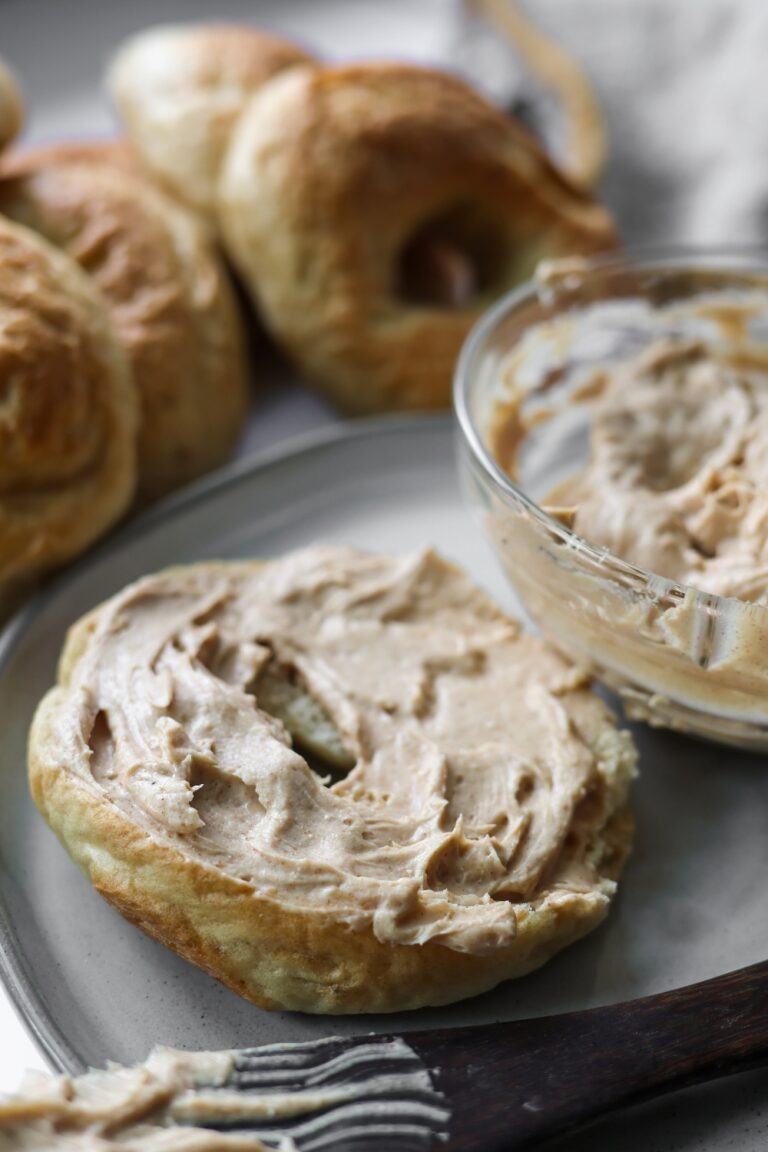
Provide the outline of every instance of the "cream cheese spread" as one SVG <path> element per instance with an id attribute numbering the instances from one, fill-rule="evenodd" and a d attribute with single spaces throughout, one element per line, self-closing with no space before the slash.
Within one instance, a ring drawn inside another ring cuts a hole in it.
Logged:
<path id="1" fill-rule="evenodd" d="M 436 939 L 451 949 L 483 955 L 514 939 L 520 919 L 543 907 L 567 918 L 571 901 L 606 906 L 615 884 L 603 872 L 601 833 L 614 812 L 623 807 L 635 762 L 632 742 L 589 689 L 586 674 L 537 638 L 526 635 L 460 572 L 430 551 L 395 559 L 323 545 L 265 564 L 199 565 L 146 577 L 96 612 L 90 639 L 61 693 L 50 738 L 62 770 L 74 773 L 155 838 L 251 886 L 261 897 L 292 908 L 308 908 L 350 928 L 370 927 L 381 942 L 413 945 Z M 260 676 L 276 666 L 322 705 L 355 765 L 336 783 L 314 770 L 281 723 L 259 706 Z"/>
<path id="2" fill-rule="evenodd" d="M 253 1136 L 208 1131 L 185 1123 L 184 1109 L 198 1087 L 216 1087 L 225 1083 L 235 1062 L 232 1053 L 185 1053 L 157 1048 L 143 1065 L 127 1068 L 114 1066 L 106 1071 L 93 1071 L 81 1077 L 28 1074 L 16 1096 L 0 1098 L 0 1152 L 49 1152 L 52 1148 L 64 1152 L 104 1152 L 114 1148 L 129 1152 L 267 1152 L 266 1146 Z"/>
<path id="3" fill-rule="evenodd" d="M 653 345 L 638 360 L 602 377 L 605 386 L 595 406 L 590 432 L 590 459 L 585 469 L 551 495 L 552 511 L 584 538 L 649 571 L 714 594 L 768 605 L 768 365 L 747 357 L 720 356 L 703 342 L 666 340 Z"/>

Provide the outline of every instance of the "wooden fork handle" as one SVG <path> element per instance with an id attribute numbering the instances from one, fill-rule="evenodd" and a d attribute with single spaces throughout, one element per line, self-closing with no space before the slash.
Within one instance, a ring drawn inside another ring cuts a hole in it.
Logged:
<path id="1" fill-rule="evenodd" d="M 449 1141 L 439 1146 L 447 1152 L 511 1152 L 572 1128 L 612 1109 L 691 1084 L 744 1070 L 764 1062 L 768 1056 L 768 963 L 762 963 L 698 984 L 620 1004 L 556 1016 L 493 1025 L 407 1034 L 406 1039 L 433 1071 L 434 1084 L 447 1096 L 452 1112 Z"/>

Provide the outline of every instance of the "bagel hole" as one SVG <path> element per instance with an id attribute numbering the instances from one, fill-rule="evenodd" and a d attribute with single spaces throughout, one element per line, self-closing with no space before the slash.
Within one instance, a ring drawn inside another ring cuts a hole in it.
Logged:
<path id="1" fill-rule="evenodd" d="M 472 204 L 460 204 L 422 224 L 408 239 L 400 251 L 397 268 L 397 296 L 410 303 L 457 309 L 465 307 L 498 283 L 505 263 L 506 238 L 500 227 L 485 211 Z"/>
<path id="2" fill-rule="evenodd" d="M 344 778 L 355 767 L 355 759 L 346 749 L 336 725 L 322 704 L 312 694 L 296 668 L 272 659 L 248 690 L 254 696 L 259 707 L 281 722 L 290 736 L 293 749 L 304 758 L 311 770 L 329 786 Z"/>
<path id="3" fill-rule="evenodd" d="M 219 639 L 214 634 L 196 638 L 195 658 L 217 677 L 238 686 L 255 700 L 257 707 L 281 722 L 291 738 L 291 745 L 306 761 L 312 771 L 325 783 L 330 785 L 345 777 L 355 765 L 355 760 L 346 749 L 334 721 L 320 702 L 312 694 L 298 670 L 292 665 L 279 660 L 269 639 L 258 636 L 255 641 L 259 647 L 268 649 L 272 654 L 267 663 L 254 677 L 245 682 L 236 674 L 237 662 L 232 660 L 233 652 L 220 644 Z M 198 624 L 205 624 L 208 613 L 200 613 L 194 621 Z M 176 638 L 172 643 L 181 651 L 186 651 L 185 646 Z"/>

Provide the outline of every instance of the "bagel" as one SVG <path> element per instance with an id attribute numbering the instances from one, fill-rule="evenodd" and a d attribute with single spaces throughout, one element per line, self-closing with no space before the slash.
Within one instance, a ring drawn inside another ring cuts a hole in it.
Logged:
<path id="1" fill-rule="evenodd" d="M 151 173 L 181 198 L 200 211 L 214 217 L 218 174 L 232 128 L 250 95 L 275 74 L 294 65 L 310 63 L 312 58 L 289 42 L 248 26 L 225 25 L 161 26 L 142 31 L 128 40 L 116 55 L 109 70 L 108 84 L 134 145 Z"/>
<path id="2" fill-rule="evenodd" d="M 137 405 L 131 374 L 105 305 L 89 279 L 73 260 L 29 231 L 0 217 L 0 614 L 5 615 L 18 592 L 38 576 L 77 555 L 120 517 L 131 502 L 135 490 Z"/>
<path id="3" fill-rule="evenodd" d="M 448 405 L 454 362 L 471 326 L 493 299 L 530 277 L 540 259 L 612 247 L 616 237 L 608 214 L 555 170 L 531 136 L 458 79 L 424 68 L 381 64 L 328 69 L 298 68 L 275 78 L 252 97 L 236 124 L 225 158 L 219 189 L 219 217 L 226 248 L 249 289 L 267 327 L 309 378 L 347 413 L 356 414 L 391 409 L 436 408 Z"/>
<path id="4" fill-rule="evenodd" d="M 81 163 L 90 162 L 127 172 L 132 176 L 150 179 L 147 170 L 138 153 L 125 137 L 95 137 L 35 146 L 21 146 L 6 153 L 0 162 L 0 175 L 25 174 L 38 167 L 56 162 Z"/>
<path id="5" fill-rule="evenodd" d="M 140 420 L 138 440 L 139 500 L 152 500 L 225 462 L 245 422 L 248 395 L 244 346 L 237 307 L 227 274 L 203 225 L 184 207 L 145 180 L 123 146 L 107 143 L 50 147 L 6 156 L 0 171 L 0 213 L 31 228 L 74 258 L 92 279 L 107 303 L 115 331 L 125 347 L 139 396 Z"/>
<path id="6" fill-rule="evenodd" d="M 131 921 L 260 1006 L 315 1012 L 383 1012 L 454 1002 L 531 970 L 603 920 L 632 836 L 626 798 L 635 763 L 634 747 L 579 670 L 538 639 L 526 635 L 457 569 L 429 551 L 401 558 L 366 555 L 347 548 L 316 546 L 267 563 L 202 564 L 169 570 L 132 585 L 76 625 L 63 652 L 59 680 L 36 711 L 29 744 L 30 783 L 35 803 L 99 892 Z M 293 744 L 285 724 L 261 707 L 264 675 L 307 696 L 308 707 L 292 710 Z M 301 754 L 309 741 L 317 750 L 343 748 L 349 763 L 329 769 Z"/>

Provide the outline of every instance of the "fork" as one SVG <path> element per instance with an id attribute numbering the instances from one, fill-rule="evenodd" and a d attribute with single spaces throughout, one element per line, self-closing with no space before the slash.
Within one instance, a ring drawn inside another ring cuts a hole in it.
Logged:
<path id="1" fill-rule="evenodd" d="M 620 1004 L 552 1016 L 488 1025 L 409 1032 L 401 1036 L 367 1036 L 265 1046 L 235 1051 L 232 1074 L 222 1087 L 201 1087 L 187 1095 L 183 1120 L 223 1131 L 247 1131 L 274 1148 L 292 1140 L 299 1152 L 471 1152 L 513 1152 L 583 1124 L 605 1112 L 699 1082 L 742 1071 L 764 1062 L 768 1053 L 768 961 L 696 984 Z M 289 1093 L 293 1116 L 280 1115 L 288 1101 Z"/>

